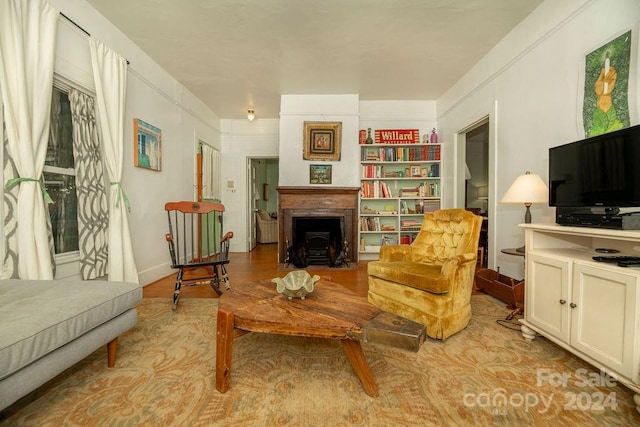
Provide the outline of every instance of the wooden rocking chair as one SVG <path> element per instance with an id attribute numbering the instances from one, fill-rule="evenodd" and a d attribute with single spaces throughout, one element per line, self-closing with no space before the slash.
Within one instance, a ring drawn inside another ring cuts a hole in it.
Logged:
<path id="1" fill-rule="evenodd" d="M 225 265 L 229 263 L 228 255 L 230 240 L 233 236 L 233 232 L 223 233 L 223 221 L 224 205 L 217 203 L 186 201 L 165 203 L 165 209 L 168 215 L 169 231 L 165 236 L 168 243 L 171 260 L 171 268 L 178 269 L 173 298 L 173 311 L 177 308 L 182 285 L 209 284 L 217 294 L 221 296 L 220 282 L 224 282 L 226 290 L 230 290 L 230 284 L 227 274 Z M 185 277 L 184 272 L 190 273 Z"/>

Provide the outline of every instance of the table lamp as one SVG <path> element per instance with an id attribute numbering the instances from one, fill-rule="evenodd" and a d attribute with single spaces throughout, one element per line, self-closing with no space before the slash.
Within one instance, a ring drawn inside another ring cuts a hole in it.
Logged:
<path id="1" fill-rule="evenodd" d="M 548 203 L 548 188 L 538 174 L 531 174 L 528 170 L 525 174 L 521 175 L 515 180 L 501 199 L 500 203 L 520 203 L 524 204 L 526 208 L 525 219 L 525 223 L 531 223 L 531 217 L 530 206 L 534 203 Z M 520 252 L 524 252 L 524 246 L 517 249 Z"/>

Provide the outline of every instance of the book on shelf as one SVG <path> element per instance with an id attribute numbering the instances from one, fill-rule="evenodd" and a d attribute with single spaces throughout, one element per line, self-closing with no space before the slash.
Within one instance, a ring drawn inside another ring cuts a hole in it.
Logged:
<path id="1" fill-rule="evenodd" d="M 393 197 L 390 189 L 386 182 L 377 180 L 370 182 L 362 182 L 361 185 L 362 198 L 389 198 Z"/>

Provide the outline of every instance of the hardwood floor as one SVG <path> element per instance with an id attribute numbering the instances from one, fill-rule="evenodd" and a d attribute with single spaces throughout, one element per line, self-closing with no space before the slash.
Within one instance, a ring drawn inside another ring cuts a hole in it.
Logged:
<path id="1" fill-rule="evenodd" d="M 289 270 L 278 271 L 277 250 L 277 244 L 258 244 L 253 251 L 246 253 L 230 253 L 230 263 L 226 266 L 232 289 L 235 283 L 242 283 L 285 276 Z M 311 266 L 306 269 L 311 275 L 317 274 L 321 276 L 329 277 L 335 282 L 339 284 L 361 296 L 366 297 L 368 285 L 367 280 L 367 261 L 360 261 L 357 269 L 337 268 L 315 268 Z M 148 298 L 159 297 L 169 298 L 173 295 L 176 273 L 143 287 L 143 296 Z M 217 298 L 216 293 L 207 285 L 199 285 L 195 286 L 182 286 L 180 298 Z"/>

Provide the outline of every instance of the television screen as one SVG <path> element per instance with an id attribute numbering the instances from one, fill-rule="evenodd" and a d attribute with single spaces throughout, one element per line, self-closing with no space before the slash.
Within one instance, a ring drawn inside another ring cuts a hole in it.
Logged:
<path id="1" fill-rule="evenodd" d="M 559 207 L 625 207 L 640 206 L 640 125 L 609 133 L 549 149 L 549 205 Z"/>

